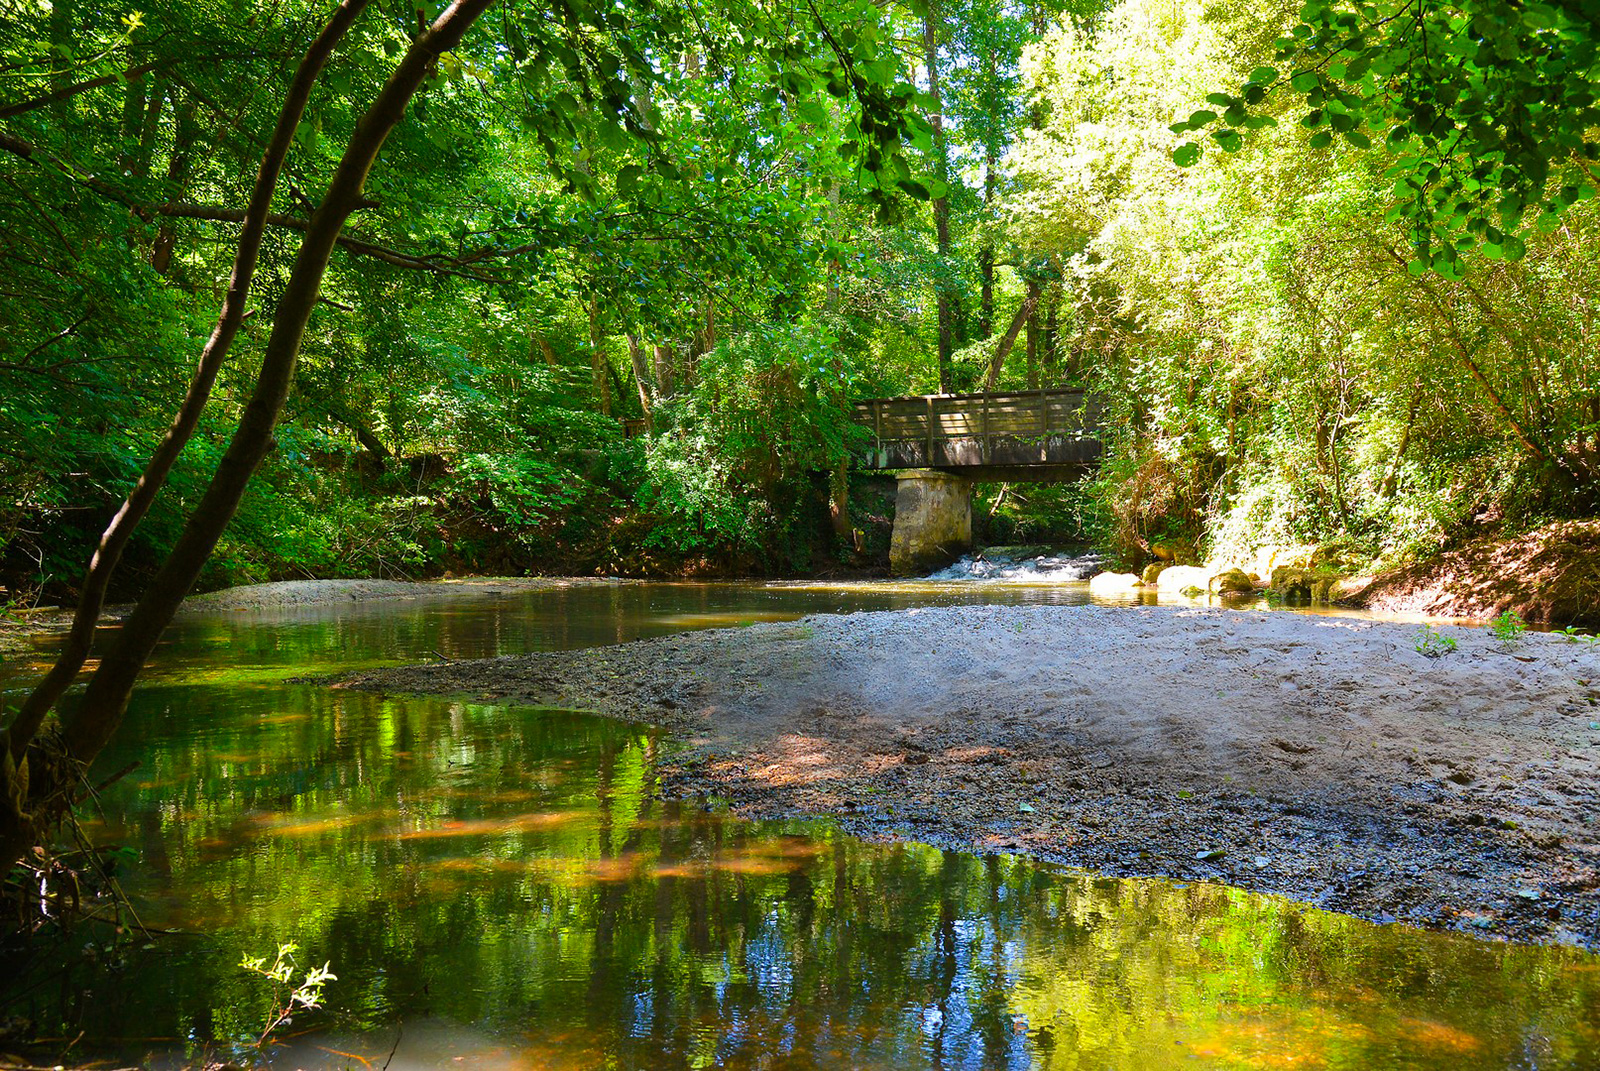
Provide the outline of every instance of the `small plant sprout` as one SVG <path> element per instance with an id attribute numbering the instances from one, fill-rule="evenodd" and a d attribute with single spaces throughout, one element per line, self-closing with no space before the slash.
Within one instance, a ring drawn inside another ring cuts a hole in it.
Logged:
<path id="1" fill-rule="evenodd" d="M 255 1043 L 258 1048 L 264 1047 L 275 1030 L 292 1021 L 292 1016 L 300 1009 L 310 1010 L 320 1008 L 323 990 L 327 982 L 338 978 L 330 970 L 330 962 L 306 972 L 304 980 L 296 985 L 292 980 L 297 967 L 294 957 L 299 947 L 293 943 L 279 944 L 276 955 L 269 966 L 266 957 L 244 956 L 239 966 L 266 979 L 272 984 L 272 1004 L 263 1030 Z"/>
<path id="2" fill-rule="evenodd" d="M 1438 658 L 1457 649 L 1457 642 L 1454 638 L 1442 635 L 1435 626 L 1424 624 L 1414 638 L 1414 645 L 1417 652 L 1429 658 Z"/>
<path id="3" fill-rule="evenodd" d="M 1510 649 L 1518 645 L 1526 631 L 1526 623 L 1515 610 L 1507 609 L 1493 619 L 1489 627 L 1492 636 L 1503 648 Z"/>

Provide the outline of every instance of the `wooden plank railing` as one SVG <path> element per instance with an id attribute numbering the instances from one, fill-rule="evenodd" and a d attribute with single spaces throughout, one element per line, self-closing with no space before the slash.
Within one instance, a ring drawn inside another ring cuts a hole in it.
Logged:
<path id="1" fill-rule="evenodd" d="M 874 467 L 899 467 L 908 463 L 946 467 L 965 467 L 995 464 L 1080 464 L 1087 455 L 1082 444 L 1094 439 L 1104 420 L 1100 401 L 1078 389 L 1056 388 L 1030 391 L 918 396 L 867 400 L 855 404 L 855 422 L 872 432 L 873 446 L 868 455 Z"/>
<path id="2" fill-rule="evenodd" d="M 1081 390 L 1059 388 L 1012 392 L 911 396 L 860 401 L 854 405 L 856 422 L 871 430 L 876 441 L 932 440 L 996 435 L 1027 436 L 1093 433 L 1099 429 L 1103 415 L 1099 403 Z"/>
<path id="3" fill-rule="evenodd" d="M 871 445 L 861 460 L 866 468 L 896 468 L 929 467 L 952 468 L 1081 466 L 1098 459 L 1100 446 L 1096 436 L 1103 425 L 1104 411 L 1099 399 L 1079 389 L 1055 388 L 1026 391 L 916 396 L 864 400 L 854 404 L 854 421 L 871 433 Z M 646 421 L 637 418 L 621 420 L 625 437 L 632 438 L 646 433 Z"/>

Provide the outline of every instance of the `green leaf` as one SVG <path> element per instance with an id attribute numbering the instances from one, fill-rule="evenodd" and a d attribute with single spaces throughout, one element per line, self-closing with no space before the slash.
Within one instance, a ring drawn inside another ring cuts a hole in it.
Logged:
<path id="1" fill-rule="evenodd" d="M 1263 85 L 1268 85 L 1278 81 L 1279 73 L 1275 68 L 1268 66 L 1259 66 L 1251 72 L 1248 81 Z"/>
<path id="2" fill-rule="evenodd" d="M 1192 113 L 1187 122 L 1189 129 L 1197 129 L 1216 120 L 1218 116 L 1216 112 L 1208 109 L 1202 109 Z"/>
<path id="3" fill-rule="evenodd" d="M 1201 146 L 1193 142 L 1187 142 L 1173 149 L 1172 157 L 1173 163 L 1180 167 L 1190 167 L 1201 158 L 1202 152 Z"/>
<path id="4" fill-rule="evenodd" d="M 910 141 L 913 148 L 920 152 L 931 153 L 933 148 L 931 125 L 920 115 L 912 114 L 907 116 L 907 126 L 910 131 Z"/>

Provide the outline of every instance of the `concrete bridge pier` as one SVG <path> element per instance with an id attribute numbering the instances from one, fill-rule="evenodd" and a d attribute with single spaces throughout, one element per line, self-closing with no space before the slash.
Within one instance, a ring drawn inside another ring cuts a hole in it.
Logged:
<path id="1" fill-rule="evenodd" d="M 890 550 L 890 573 L 896 577 L 919 576 L 948 565 L 972 548 L 971 483 L 963 477 L 931 469 L 913 469 L 899 473 Z"/>

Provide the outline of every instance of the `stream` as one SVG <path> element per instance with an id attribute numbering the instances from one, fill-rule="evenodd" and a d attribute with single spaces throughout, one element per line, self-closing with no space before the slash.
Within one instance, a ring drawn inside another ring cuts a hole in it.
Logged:
<path id="1" fill-rule="evenodd" d="M 567 711 L 376 696 L 285 679 L 402 662 L 572 648 L 819 613 L 965 603 L 1088 603 L 1084 582 L 1035 582 L 603 583 L 546 590 L 463 590 L 436 597 L 186 616 L 170 631 L 100 772 L 140 765 L 106 790 L 84 830 L 98 842 L 125 846 L 119 878 L 150 937 L 114 943 L 84 931 L 24 988 L 0 980 L 0 1018 L 23 1017 L 77 1061 L 176 1067 L 223 1059 L 282 1068 L 602 1068 L 1511 1069 L 1600 1068 L 1600 959 L 1567 948 L 1518 946 L 1370 923 L 1225 886 L 1103 876 L 1000 856 L 858 840 L 823 822 L 748 822 L 708 804 L 661 800 L 655 764 L 673 745 L 651 729 Z M 294 942 L 301 970 L 327 962 L 334 975 L 321 1010 L 297 1016 L 260 1052 L 251 1046 L 273 1008 L 270 986 L 238 965 Z M 43 644 L 33 664 L 8 663 L 7 699 L 49 655 Z"/>

